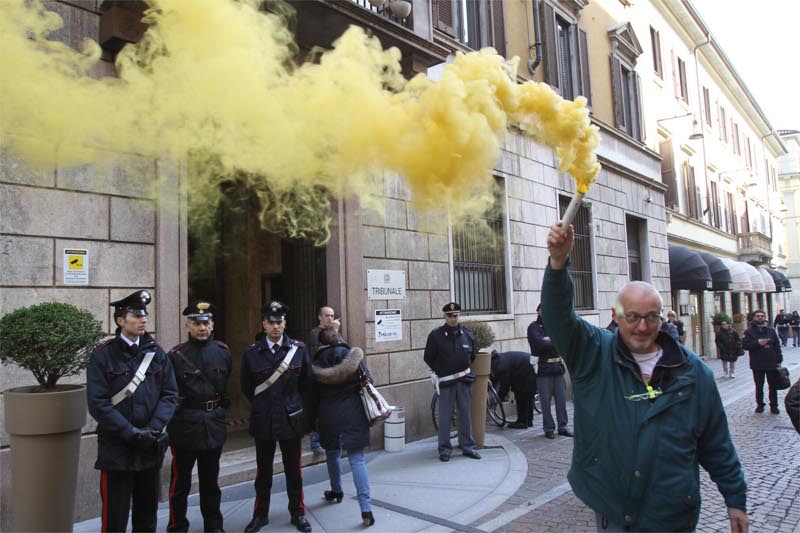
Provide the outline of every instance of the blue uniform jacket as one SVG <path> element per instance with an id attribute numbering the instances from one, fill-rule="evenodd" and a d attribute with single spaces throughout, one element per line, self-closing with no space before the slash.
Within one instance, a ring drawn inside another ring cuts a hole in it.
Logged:
<path id="1" fill-rule="evenodd" d="M 227 346 L 212 337 L 204 341 L 191 339 L 172 348 L 168 354 L 174 369 L 181 400 L 175 413 L 167 428 L 171 446 L 189 450 L 205 450 L 221 447 L 227 439 L 227 429 L 224 408 L 218 404 L 210 410 L 196 407 L 197 402 L 222 399 L 225 395 L 227 383 L 232 367 L 231 355 Z M 178 351 L 186 357 L 194 368 L 192 368 L 178 355 Z M 201 378 L 195 371 L 200 370 L 210 383 Z"/>
<path id="2" fill-rule="evenodd" d="M 250 432 L 253 437 L 260 440 L 286 440 L 300 437 L 309 430 L 307 418 L 301 427 L 290 424 L 288 415 L 302 410 L 305 404 L 304 400 L 310 397 L 312 384 L 311 363 L 307 348 L 302 342 L 290 339 L 285 333 L 277 354 L 270 350 L 266 337 L 246 348 L 243 355 L 240 375 L 241 389 L 252 405 L 250 416 Z M 255 397 L 255 388 L 270 377 L 286 356 L 292 345 L 298 346 L 288 368 L 271 387 Z"/>
<path id="3" fill-rule="evenodd" d="M 451 328 L 445 324 L 435 329 L 429 334 L 424 352 L 424 361 L 440 378 L 457 373 L 469 368 L 475 358 L 476 351 L 473 332 L 465 327 L 460 325 L 455 328 Z M 458 381 L 466 383 L 474 383 L 476 379 L 474 373 L 470 373 L 456 380 L 440 383 L 440 386 L 449 386 Z"/>
<path id="4" fill-rule="evenodd" d="M 98 453 L 95 469 L 114 471 L 138 471 L 160 467 L 163 457 L 138 450 L 130 442 L 134 434 L 134 427 L 162 431 L 172 416 L 178 401 L 178 392 L 172 366 L 162 348 L 156 344 L 152 336 L 146 333 L 140 337 L 138 349 L 134 351 L 120 338 L 118 329 L 116 336 L 98 347 L 92 354 L 87 369 L 87 396 L 89 413 L 97 421 Z M 145 379 L 138 387 L 134 395 L 112 406 L 111 398 L 130 383 L 145 354 L 154 350 L 155 355 L 147 370 Z"/>

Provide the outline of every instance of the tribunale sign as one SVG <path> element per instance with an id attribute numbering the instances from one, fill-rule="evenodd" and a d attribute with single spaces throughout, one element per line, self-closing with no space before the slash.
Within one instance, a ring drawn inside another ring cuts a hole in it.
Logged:
<path id="1" fill-rule="evenodd" d="M 406 278 L 405 271 L 387 270 L 379 270 L 367 269 L 368 300 L 402 300 L 406 298 L 405 289 L 406 285 L 405 278 Z"/>

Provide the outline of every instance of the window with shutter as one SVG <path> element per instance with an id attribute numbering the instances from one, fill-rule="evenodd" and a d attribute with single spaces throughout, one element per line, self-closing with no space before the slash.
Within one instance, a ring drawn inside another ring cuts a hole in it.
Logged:
<path id="1" fill-rule="evenodd" d="M 711 126 L 711 119 L 710 96 L 709 91 L 707 87 L 703 87 L 703 95 L 704 117 L 705 123 L 709 126 Z"/>
<path id="2" fill-rule="evenodd" d="M 576 18 L 569 14 L 569 10 L 562 7 L 556 7 L 549 2 L 541 2 L 543 29 L 543 49 L 545 64 L 545 81 L 564 98 L 572 100 L 579 95 L 587 97 L 587 105 L 591 108 L 591 84 L 589 68 L 589 57 L 588 34 L 585 29 L 577 25 Z"/>
<path id="3" fill-rule="evenodd" d="M 674 209 L 678 209 L 679 203 L 678 197 L 677 178 L 675 170 L 673 147 L 672 140 L 668 139 L 659 143 L 659 151 L 662 157 L 661 168 L 662 183 L 668 187 L 665 193 L 665 207 Z"/>
<path id="4" fill-rule="evenodd" d="M 644 137 L 642 110 L 641 87 L 640 80 L 634 68 L 643 51 L 630 23 L 622 23 L 608 29 L 608 35 L 612 43 L 612 52 L 610 56 L 610 61 L 612 92 L 616 127 L 641 143 Z"/>
<path id="5" fill-rule="evenodd" d="M 621 61 L 613 54 L 610 56 L 611 70 L 612 92 L 612 96 L 614 103 L 615 126 L 619 129 L 625 131 L 626 127 L 624 108 L 624 102 Z"/>
<path id="6" fill-rule="evenodd" d="M 542 6 L 543 14 L 542 19 L 544 31 L 544 37 L 545 81 L 558 92 L 561 93 L 561 87 L 558 62 L 559 53 L 556 29 L 556 18 L 555 11 L 551 5 L 543 1 Z"/>
<path id="7" fill-rule="evenodd" d="M 492 36 L 491 43 L 492 47 L 497 51 L 500 56 L 507 57 L 507 52 L 504 17 L 504 5 L 503 0 L 489 0 L 489 13 L 491 21 L 490 27 Z"/>
<path id="8" fill-rule="evenodd" d="M 650 29 L 652 53 L 653 57 L 653 66 L 655 74 L 660 78 L 663 79 L 663 68 L 662 63 L 659 32 L 651 26 Z"/>
<path id="9" fill-rule="evenodd" d="M 579 55 L 578 62 L 580 69 L 580 87 L 579 94 L 587 99 L 587 107 L 592 108 L 591 86 L 589 66 L 588 37 L 587 31 L 582 27 L 578 25 L 578 49 Z"/>
<path id="10" fill-rule="evenodd" d="M 454 0 L 433 0 L 432 8 L 435 24 L 435 28 L 452 37 L 456 37 L 455 28 L 455 14 L 455 4 Z"/>

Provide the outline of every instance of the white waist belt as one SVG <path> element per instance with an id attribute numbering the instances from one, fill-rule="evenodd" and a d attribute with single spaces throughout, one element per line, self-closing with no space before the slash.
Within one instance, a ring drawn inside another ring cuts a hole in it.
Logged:
<path id="1" fill-rule="evenodd" d="M 465 376 L 471 372 L 471 370 L 469 367 L 463 371 L 447 376 L 438 378 L 439 383 L 444 382 L 445 382 L 457 379 L 461 377 Z"/>

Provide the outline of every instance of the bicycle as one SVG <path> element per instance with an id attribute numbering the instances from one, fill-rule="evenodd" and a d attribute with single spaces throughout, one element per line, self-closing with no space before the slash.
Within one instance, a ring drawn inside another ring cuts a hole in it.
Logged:
<path id="1" fill-rule="evenodd" d="M 487 413 L 489 418 L 499 427 L 503 427 L 506 423 L 505 410 L 497 392 L 491 381 L 488 381 L 487 392 Z M 434 426 L 438 431 L 439 424 L 438 401 L 439 396 L 438 392 L 434 392 L 431 403 L 431 413 Z M 457 419 L 455 405 L 451 413 L 451 428 L 457 428 Z"/>

